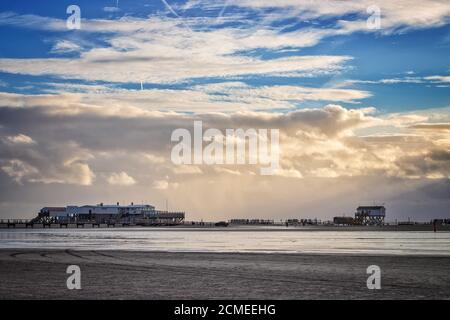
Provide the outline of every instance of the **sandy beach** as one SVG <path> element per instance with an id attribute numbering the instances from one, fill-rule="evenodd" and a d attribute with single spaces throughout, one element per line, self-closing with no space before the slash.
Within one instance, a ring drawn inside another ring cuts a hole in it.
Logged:
<path id="1" fill-rule="evenodd" d="M 277 299 L 450 299 L 450 257 L 341 255 L 331 254 L 270 254 L 248 253 L 188 253 L 113 251 L 86 251 L 23 249 L 1 249 L 0 254 L 0 299 L 7 299 Z M 380 266 L 382 273 L 382 290 L 368 290 L 366 286 L 366 267 L 374 264 Z M 68 290 L 66 286 L 66 267 L 74 264 L 81 267 L 82 290 Z"/>

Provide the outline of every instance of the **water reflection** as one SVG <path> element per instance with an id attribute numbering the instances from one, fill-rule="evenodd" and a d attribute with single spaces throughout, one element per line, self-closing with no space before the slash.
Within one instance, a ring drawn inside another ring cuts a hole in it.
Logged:
<path id="1" fill-rule="evenodd" d="M 417 232 L 353 231 L 299 231 L 289 232 L 271 229 L 263 230 L 228 230 L 183 229 L 141 228 L 139 229 L 12 229 L 0 230 L 0 248 L 21 248 L 98 250 L 180 251 L 209 252 L 281 252 L 304 253 L 356 253 L 360 254 L 443 255 L 450 255 L 450 233 Z"/>

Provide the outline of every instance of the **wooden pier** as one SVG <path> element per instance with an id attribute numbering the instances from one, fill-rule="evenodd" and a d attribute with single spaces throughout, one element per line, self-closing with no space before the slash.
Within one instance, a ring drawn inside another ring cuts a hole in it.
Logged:
<path id="1" fill-rule="evenodd" d="M 109 222 L 104 223 L 92 222 L 35 222 L 31 220 L 21 219 L 2 219 L 0 222 L 0 229 L 21 229 L 34 228 L 38 229 L 47 228 L 102 228 L 127 227 L 133 227 L 138 225 L 126 222 L 123 223 Z"/>

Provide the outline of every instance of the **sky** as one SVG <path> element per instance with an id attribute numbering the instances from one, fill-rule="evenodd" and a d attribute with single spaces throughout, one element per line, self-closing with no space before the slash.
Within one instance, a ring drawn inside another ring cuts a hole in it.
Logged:
<path id="1" fill-rule="evenodd" d="M 340 215 L 352 216 L 359 205 L 385 204 L 389 221 L 412 219 L 423 221 L 450 215 L 450 2 L 445 0 L 368 0 L 352 1 L 262 0 L 44 1 L 4 1 L 0 3 L 0 186 L 0 218 L 33 217 L 41 207 L 106 203 L 150 203 L 161 209 L 186 210 L 187 220 L 219 220 L 235 218 L 311 218 L 328 219 Z M 202 121 L 204 129 L 279 129 L 280 168 L 272 175 L 261 175 L 259 166 L 251 164 L 204 164 L 178 165 L 171 162 L 172 134 L 178 127 L 193 131 L 194 121 Z M 79 28 L 74 28 L 74 11 L 67 9 L 76 4 L 80 10 Z"/>

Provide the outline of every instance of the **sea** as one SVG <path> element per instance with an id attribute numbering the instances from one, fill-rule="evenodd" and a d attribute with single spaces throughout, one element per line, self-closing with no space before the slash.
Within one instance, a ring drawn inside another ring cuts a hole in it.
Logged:
<path id="1" fill-rule="evenodd" d="M 59 249 L 82 250 L 126 250 L 180 252 L 200 252 L 287 253 L 344 254 L 384 255 L 417 255 L 450 256 L 450 232 L 410 231 L 395 232 L 391 231 L 344 231 L 336 230 L 324 231 L 263 228 L 234 229 L 230 228 L 147 228 L 61 229 L 0 229 L 0 249 Z"/>

